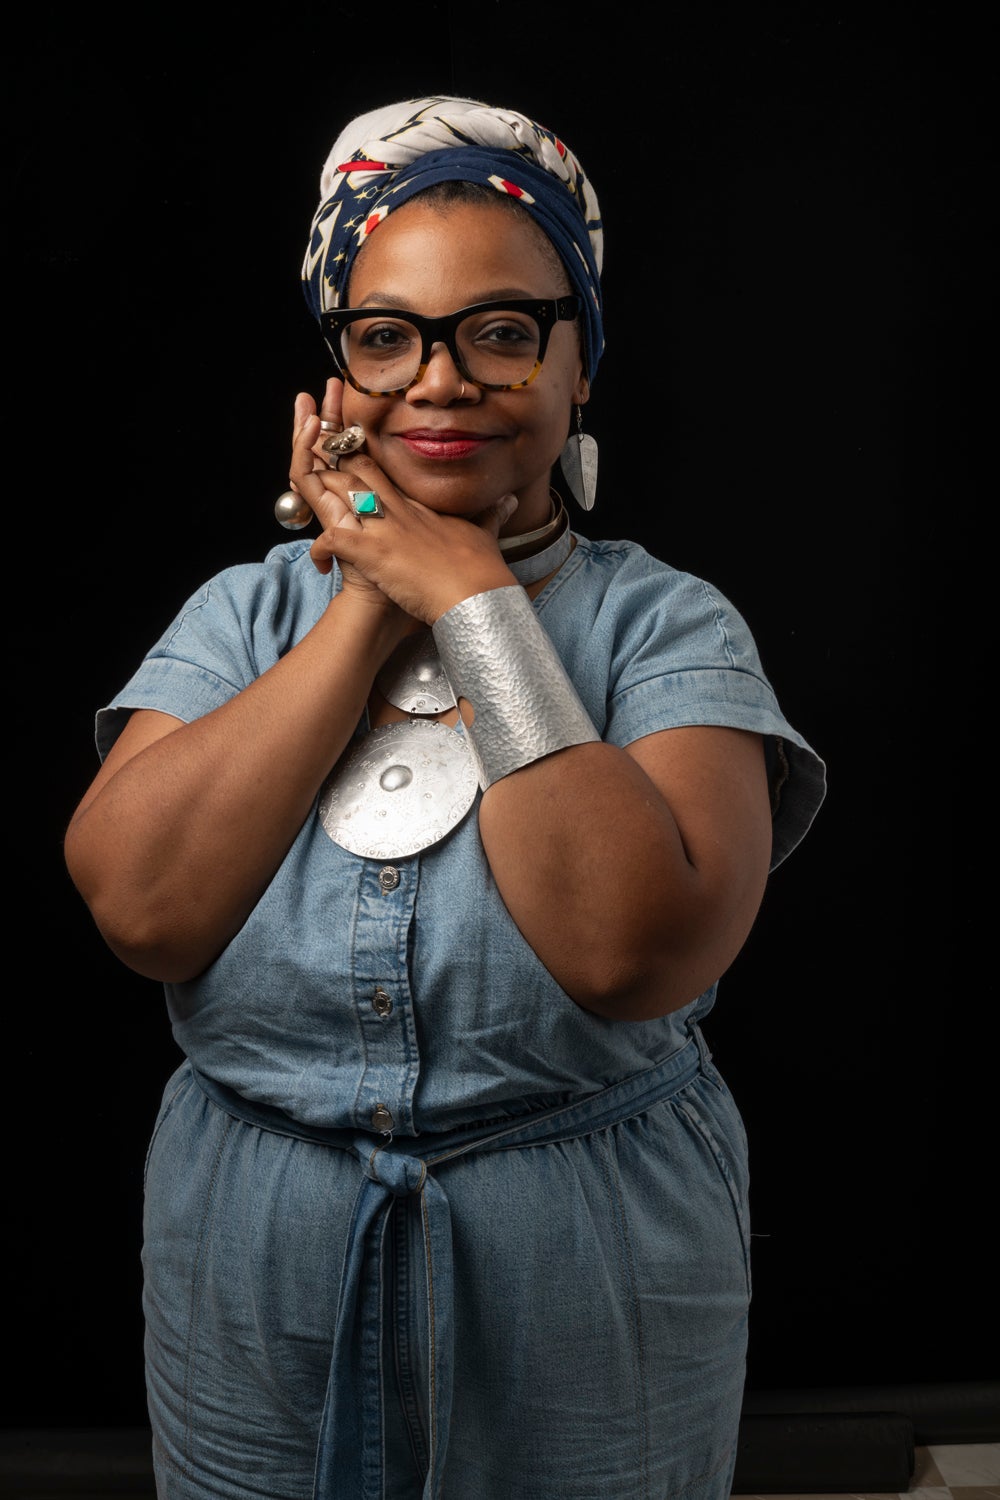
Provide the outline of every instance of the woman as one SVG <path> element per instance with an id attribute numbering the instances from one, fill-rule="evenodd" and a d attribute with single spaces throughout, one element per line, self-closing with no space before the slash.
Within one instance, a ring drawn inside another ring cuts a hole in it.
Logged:
<path id="1" fill-rule="evenodd" d="M 535 121 L 473 101 L 438 97 L 393 105 L 351 121 L 329 153 L 303 270 L 304 288 L 335 362 L 320 411 L 305 392 L 296 401 L 290 491 L 278 500 L 278 519 L 313 532 L 210 580 L 190 601 L 97 722 L 102 766 L 67 831 L 67 864 L 105 939 L 126 965 L 164 982 L 173 1031 L 186 1059 L 168 1085 L 148 1155 L 143 1249 L 147 1376 L 159 1495 L 295 1497 L 726 1497 L 731 1483 L 743 1382 L 749 1283 L 746 1156 L 742 1123 L 697 1027 L 752 927 L 770 870 L 802 839 L 824 795 L 823 763 L 783 717 L 744 621 L 720 593 L 628 544 L 576 537 L 552 480 L 558 459 L 580 504 L 593 504 L 597 462 L 581 420 L 603 347 L 600 214 L 593 188 L 571 151 Z M 610 491 L 627 489 L 630 473 L 612 457 Z"/>

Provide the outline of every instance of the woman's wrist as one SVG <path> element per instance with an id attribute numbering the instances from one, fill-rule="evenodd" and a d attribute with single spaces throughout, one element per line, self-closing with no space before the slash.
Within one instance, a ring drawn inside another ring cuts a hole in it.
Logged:
<path id="1" fill-rule="evenodd" d="M 517 583 L 468 596 L 439 617 L 432 628 L 443 667 L 459 704 L 482 789 L 528 764 L 558 750 L 601 739 L 524 589 Z"/>
<path id="2" fill-rule="evenodd" d="M 461 578 L 451 581 L 443 579 L 435 580 L 433 604 L 428 622 L 432 626 L 447 613 L 472 598 L 480 597 L 490 592 L 519 586 L 516 577 L 502 557 L 498 556 L 494 559 L 484 559 L 481 566 L 470 572 L 466 570 Z"/>
<path id="3" fill-rule="evenodd" d="M 375 587 L 352 587 L 348 585 L 340 589 L 332 598 L 325 614 L 341 639 L 349 637 L 351 650 L 360 656 L 367 657 L 380 665 L 413 627 L 413 621 L 402 609 Z"/>

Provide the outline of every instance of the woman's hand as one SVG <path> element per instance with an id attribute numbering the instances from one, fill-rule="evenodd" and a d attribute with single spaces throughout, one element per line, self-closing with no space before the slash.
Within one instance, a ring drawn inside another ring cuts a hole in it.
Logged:
<path id="1" fill-rule="evenodd" d="M 370 456 L 360 451 L 346 455 L 332 468 L 322 446 L 321 419 L 341 425 L 342 381 L 330 379 L 319 414 L 312 397 L 301 392 L 296 403 L 290 484 L 310 505 L 322 530 L 309 551 L 318 570 L 328 574 L 335 557 L 342 569 L 345 590 L 367 590 L 428 625 L 462 599 L 491 588 L 507 586 L 515 581 L 496 544 L 499 531 L 517 507 L 515 495 L 501 496 L 472 520 L 439 514 L 403 494 Z M 358 518 L 348 497 L 351 490 L 374 491 L 380 498 L 385 515 Z"/>
<path id="2" fill-rule="evenodd" d="M 342 429 L 341 407 L 344 383 L 331 377 L 327 383 L 321 410 L 317 412 L 315 400 L 309 393 L 301 392 L 296 397 L 293 422 L 292 459 L 289 472 L 291 489 L 308 502 L 321 526 L 333 526 L 343 521 L 346 525 L 358 524 L 341 489 L 326 483 L 325 476 L 332 474 L 353 455 L 347 455 L 339 461 L 332 459 L 323 446 L 329 436 L 321 424 L 330 423 L 334 432 Z M 313 555 L 320 572 L 327 573 L 331 570 L 330 557 L 322 561 Z"/>

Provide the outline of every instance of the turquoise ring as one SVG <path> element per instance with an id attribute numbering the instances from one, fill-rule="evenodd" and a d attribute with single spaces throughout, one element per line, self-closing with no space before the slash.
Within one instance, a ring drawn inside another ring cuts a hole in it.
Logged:
<path id="1" fill-rule="evenodd" d="M 372 491 L 349 490 L 348 497 L 355 515 L 360 518 L 369 517 L 383 517 L 385 513 L 381 500 L 377 493 Z"/>

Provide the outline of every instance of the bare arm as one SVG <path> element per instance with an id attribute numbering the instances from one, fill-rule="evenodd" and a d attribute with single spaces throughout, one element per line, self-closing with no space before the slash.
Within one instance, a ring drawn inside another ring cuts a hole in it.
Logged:
<path id="1" fill-rule="evenodd" d="M 732 729 L 695 727 L 649 735 L 624 751 L 603 743 L 576 746 L 536 761 L 491 786 L 482 800 L 479 828 L 499 890 L 518 927 L 548 969 L 580 1007 L 615 1019 L 638 1020 L 663 1015 L 693 1000 L 731 965 L 751 930 L 765 887 L 771 848 L 770 809 L 761 737 Z"/>
<path id="2" fill-rule="evenodd" d="M 149 710 L 133 714 L 70 823 L 65 842 L 67 867 L 111 949 L 128 965 L 148 977 L 171 981 L 192 978 L 211 962 L 243 924 L 291 845 L 323 780 L 351 736 L 365 705 L 373 674 L 400 637 L 399 623 L 384 612 L 341 592 L 310 633 L 275 666 L 222 707 L 188 724 Z"/>

